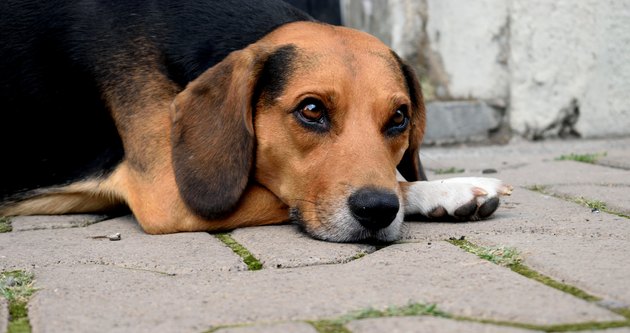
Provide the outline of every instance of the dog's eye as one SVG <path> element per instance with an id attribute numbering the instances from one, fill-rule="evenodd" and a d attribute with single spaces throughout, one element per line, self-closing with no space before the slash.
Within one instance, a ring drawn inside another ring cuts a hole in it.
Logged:
<path id="1" fill-rule="evenodd" d="M 321 101 L 313 98 L 307 98 L 299 104 L 294 113 L 300 124 L 311 130 L 318 132 L 323 132 L 329 129 L 329 124 L 326 109 Z"/>
<path id="2" fill-rule="evenodd" d="M 395 111 L 388 124 L 385 130 L 386 135 L 391 136 L 395 136 L 404 132 L 409 124 L 409 120 L 407 108 L 406 106 L 402 106 Z"/>

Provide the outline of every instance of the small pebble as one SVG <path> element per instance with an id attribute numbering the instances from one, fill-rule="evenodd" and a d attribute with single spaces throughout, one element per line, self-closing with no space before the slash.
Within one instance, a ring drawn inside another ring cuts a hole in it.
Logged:
<path id="1" fill-rule="evenodd" d="M 16 285 L 17 283 L 14 277 L 10 276 L 6 279 L 5 283 L 7 287 L 11 287 Z"/>
<path id="2" fill-rule="evenodd" d="M 114 233 L 116 234 L 108 235 L 107 238 L 111 241 L 117 241 L 121 240 L 121 234 L 119 233 Z"/>
<path id="3" fill-rule="evenodd" d="M 600 211 L 596 208 L 592 208 L 591 212 L 594 213 L 600 213 Z"/>
<path id="4" fill-rule="evenodd" d="M 498 172 L 497 170 L 492 168 L 487 168 L 489 169 L 484 169 L 482 170 L 482 174 L 493 174 Z"/>

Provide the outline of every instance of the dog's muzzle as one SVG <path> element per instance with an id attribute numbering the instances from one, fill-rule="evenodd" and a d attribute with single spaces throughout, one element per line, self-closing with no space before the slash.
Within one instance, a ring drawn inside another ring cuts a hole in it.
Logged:
<path id="1" fill-rule="evenodd" d="M 404 211 L 395 192 L 385 189 L 373 187 L 363 187 L 352 191 L 345 201 L 334 203 L 319 202 L 310 210 L 316 212 L 316 222 L 305 219 L 300 208 L 292 207 L 290 211 L 290 217 L 293 222 L 301 226 L 308 233 L 315 238 L 328 241 L 339 242 L 369 241 L 384 242 L 391 242 L 399 239 L 401 235 L 401 228 L 404 217 Z"/>

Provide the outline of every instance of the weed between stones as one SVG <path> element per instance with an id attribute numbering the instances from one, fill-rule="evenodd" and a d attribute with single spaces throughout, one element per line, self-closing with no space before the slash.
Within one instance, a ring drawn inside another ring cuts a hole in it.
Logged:
<path id="1" fill-rule="evenodd" d="M 0 272 L 0 294 L 8 301 L 9 313 L 9 323 L 7 329 L 7 333 L 26 333 L 31 332 L 31 328 L 28 316 L 27 304 L 30 297 L 35 291 L 33 284 L 33 274 L 21 271 Z"/>
<path id="2" fill-rule="evenodd" d="M 378 310 L 371 308 L 361 310 L 353 312 L 335 319 L 331 319 L 314 321 L 307 321 L 320 333 L 351 333 L 345 326 L 349 322 L 356 320 L 371 318 L 397 317 L 408 316 L 419 316 L 428 315 L 448 318 L 452 316 L 438 309 L 435 304 L 428 305 L 417 303 L 412 303 L 408 305 L 399 307 L 390 307 L 384 310 Z"/>
<path id="3" fill-rule="evenodd" d="M 239 255 L 247 266 L 249 270 L 253 271 L 262 269 L 262 263 L 258 259 L 253 256 L 253 254 L 235 240 L 227 233 L 222 233 L 220 234 L 215 234 L 215 237 L 221 241 L 232 250 L 235 254 Z"/>
<path id="4" fill-rule="evenodd" d="M 439 175 L 440 174 L 451 174 L 462 173 L 466 170 L 454 167 L 449 167 L 451 168 L 439 169 L 434 170 L 434 173 Z"/>
<path id="5" fill-rule="evenodd" d="M 481 258 L 510 269 L 516 273 L 539 282 L 553 288 L 572 295 L 588 302 L 595 303 L 601 301 L 601 298 L 590 294 L 578 288 L 555 280 L 530 268 L 523 264 L 518 252 L 516 249 L 507 247 L 483 247 L 472 243 L 466 240 L 451 238 L 448 242 L 468 252 L 476 255 Z M 615 309 L 606 307 L 607 309 L 625 317 L 626 321 L 596 322 L 543 326 L 493 321 L 479 320 L 463 317 L 453 317 L 453 319 L 464 320 L 470 320 L 485 323 L 490 323 L 524 328 L 541 330 L 549 332 L 560 332 L 584 330 L 592 330 L 630 326 L 630 309 L 622 308 Z"/>
<path id="6" fill-rule="evenodd" d="M 560 155 L 562 156 L 556 158 L 555 160 L 570 160 L 584 163 L 595 164 L 599 158 L 607 156 L 607 152 L 602 152 L 604 153 L 586 154 L 576 154 L 572 153 L 568 155 Z"/>
<path id="7" fill-rule="evenodd" d="M 573 286 L 559 282 L 547 276 L 537 272 L 524 265 L 517 250 L 509 247 L 485 247 L 474 244 L 466 240 L 451 238 L 448 242 L 459 247 L 468 252 L 476 255 L 481 258 L 502 266 L 506 267 L 519 274 L 542 283 L 546 285 L 590 302 L 596 302 L 602 299 L 589 294 L 582 290 Z"/>
<path id="8" fill-rule="evenodd" d="M 630 215 L 619 212 L 613 210 L 608 208 L 605 202 L 597 200 L 593 200 L 582 197 L 575 197 L 568 195 L 558 194 L 551 191 L 548 186 L 542 185 L 534 185 L 527 187 L 527 189 L 539 193 L 575 203 L 589 208 L 593 211 L 599 211 L 604 212 L 621 217 L 625 218 L 630 219 Z"/>
<path id="9" fill-rule="evenodd" d="M 2 216 L 1 218 L 0 216 L 0 233 L 9 232 L 13 231 L 12 230 L 11 222 L 9 218 L 7 217 Z"/>

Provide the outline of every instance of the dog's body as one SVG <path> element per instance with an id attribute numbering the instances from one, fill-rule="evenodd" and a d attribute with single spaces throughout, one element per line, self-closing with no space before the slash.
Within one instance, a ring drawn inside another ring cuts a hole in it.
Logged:
<path id="1" fill-rule="evenodd" d="M 489 217 L 498 207 L 497 195 L 508 194 L 510 189 L 497 180 L 484 178 L 465 178 L 439 182 L 426 182 L 417 154 L 424 130 L 424 105 L 415 73 L 379 40 L 358 31 L 319 23 L 281 1 L 163 0 L 135 1 L 38 1 L 10 0 L 1 5 L 0 40 L 0 93 L 4 102 L 2 117 L 3 170 L 0 174 L 0 215 L 54 214 L 105 211 L 127 205 L 147 233 L 232 229 L 243 226 L 271 224 L 294 220 L 314 237 L 335 241 L 370 239 L 389 241 L 398 238 L 404 214 L 419 214 L 429 217 L 454 216 L 461 220 Z"/>

